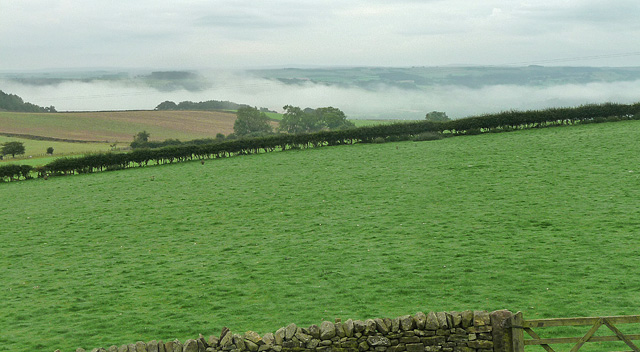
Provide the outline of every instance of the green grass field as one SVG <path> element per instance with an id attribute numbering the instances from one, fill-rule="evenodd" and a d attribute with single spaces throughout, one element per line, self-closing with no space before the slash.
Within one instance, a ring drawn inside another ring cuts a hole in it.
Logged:
<path id="1" fill-rule="evenodd" d="M 218 333 L 224 325 L 239 333 L 251 329 L 263 334 L 292 322 L 302 326 L 340 317 L 358 319 L 409 314 L 419 311 L 519 309 L 528 318 L 637 314 L 640 303 L 640 163 L 640 121 L 629 121 L 451 138 L 436 141 L 359 145 L 279 152 L 199 162 L 1 184 L 0 226 L 0 327 L 0 347 L 10 351 L 24 351 L 105 347 L 138 341 L 183 339 Z"/>
<path id="2" fill-rule="evenodd" d="M 8 155 L 0 162 L 13 162 L 22 164 L 31 159 L 35 159 L 48 158 L 46 151 L 48 147 L 54 147 L 54 156 L 71 155 L 93 152 L 105 152 L 111 150 L 110 143 L 77 143 L 53 141 L 47 141 L 22 138 L 0 136 L 0 145 L 6 142 L 10 142 L 17 141 L 23 143 L 25 147 L 25 154 L 21 155 L 16 155 L 15 159 Z M 128 147 L 127 143 L 121 143 L 115 146 Z"/>

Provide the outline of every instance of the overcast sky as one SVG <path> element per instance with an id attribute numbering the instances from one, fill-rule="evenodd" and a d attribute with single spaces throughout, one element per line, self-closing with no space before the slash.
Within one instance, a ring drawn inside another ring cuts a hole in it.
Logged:
<path id="1" fill-rule="evenodd" d="M 134 68 L 179 69 L 276 67 L 317 65 L 322 66 L 424 66 L 458 64 L 498 65 L 515 64 L 618 66 L 640 66 L 640 0 L 392 0 L 326 0 L 318 1 L 296 0 L 175 0 L 0 0 L 0 70 L 23 70 L 57 68 Z"/>

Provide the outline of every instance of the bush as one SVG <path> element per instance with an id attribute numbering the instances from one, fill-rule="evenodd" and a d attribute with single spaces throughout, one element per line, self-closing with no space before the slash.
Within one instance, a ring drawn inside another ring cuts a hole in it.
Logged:
<path id="1" fill-rule="evenodd" d="M 29 165 L 21 165 L 10 164 L 6 165 L 0 166 L 0 181 L 6 181 L 19 180 L 21 177 L 25 179 L 30 179 L 32 178 L 30 173 L 33 169 L 33 167 Z"/>
<path id="2" fill-rule="evenodd" d="M 388 136 L 387 139 L 388 142 L 395 142 L 412 140 L 413 137 L 411 135 L 407 134 L 402 134 L 404 135 L 396 135 Z"/>
<path id="3" fill-rule="evenodd" d="M 444 138 L 442 134 L 441 133 L 433 132 L 424 132 L 413 136 L 412 140 L 416 142 L 420 141 L 424 141 L 439 140 Z"/>
<path id="4" fill-rule="evenodd" d="M 381 144 L 386 142 L 386 140 L 382 137 L 377 137 L 373 139 L 372 143 Z"/>
<path id="5" fill-rule="evenodd" d="M 479 128 L 474 128 L 466 130 L 464 134 L 467 135 L 477 135 L 482 134 L 482 130 Z"/>

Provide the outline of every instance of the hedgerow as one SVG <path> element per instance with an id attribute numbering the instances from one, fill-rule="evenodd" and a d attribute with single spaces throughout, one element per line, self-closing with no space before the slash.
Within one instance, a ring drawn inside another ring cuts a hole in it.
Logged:
<path id="1" fill-rule="evenodd" d="M 171 145 L 160 148 L 139 148 L 127 153 L 99 153 L 77 158 L 60 158 L 42 167 L 36 169 L 40 178 L 52 175 L 67 175 L 146 166 L 152 163 L 156 165 L 190 160 L 219 158 L 284 150 L 361 143 L 372 143 L 382 141 L 413 140 L 424 140 L 425 136 L 441 136 L 470 135 L 523 129 L 575 124 L 640 119 L 640 103 L 626 104 L 607 103 L 596 105 L 588 105 L 572 108 L 554 108 L 543 110 L 517 111 L 513 110 L 494 114 L 487 114 L 442 122 L 426 121 L 369 126 L 348 129 L 298 134 L 276 134 L 263 137 L 228 140 L 202 144 L 194 143 Z M 28 179 L 33 168 L 28 166 L 7 165 L 0 167 L 0 180 L 11 180 Z"/>

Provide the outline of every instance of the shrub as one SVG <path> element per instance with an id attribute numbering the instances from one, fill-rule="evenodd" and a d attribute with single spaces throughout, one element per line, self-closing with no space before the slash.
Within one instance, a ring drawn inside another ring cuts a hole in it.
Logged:
<path id="1" fill-rule="evenodd" d="M 482 133 L 482 130 L 479 128 L 474 128 L 466 130 L 464 134 L 467 135 L 478 135 Z"/>
<path id="2" fill-rule="evenodd" d="M 387 137 L 387 141 L 391 142 L 395 142 L 402 141 L 412 140 L 412 136 L 408 134 L 404 134 L 400 135 L 394 135 Z"/>
<path id="3" fill-rule="evenodd" d="M 424 132 L 413 136 L 412 140 L 417 142 L 420 141 L 427 141 L 443 139 L 444 138 L 442 134 L 441 133 L 433 132 Z"/>
<path id="4" fill-rule="evenodd" d="M 6 165 L 0 166 L 0 181 L 8 181 L 17 180 L 21 178 L 28 179 L 32 178 L 30 173 L 33 169 L 33 167 L 29 165 L 21 165 L 10 164 Z"/>
<path id="5" fill-rule="evenodd" d="M 377 137 L 373 139 L 372 143 L 374 143 L 381 144 L 386 142 L 386 140 L 382 137 Z"/>

